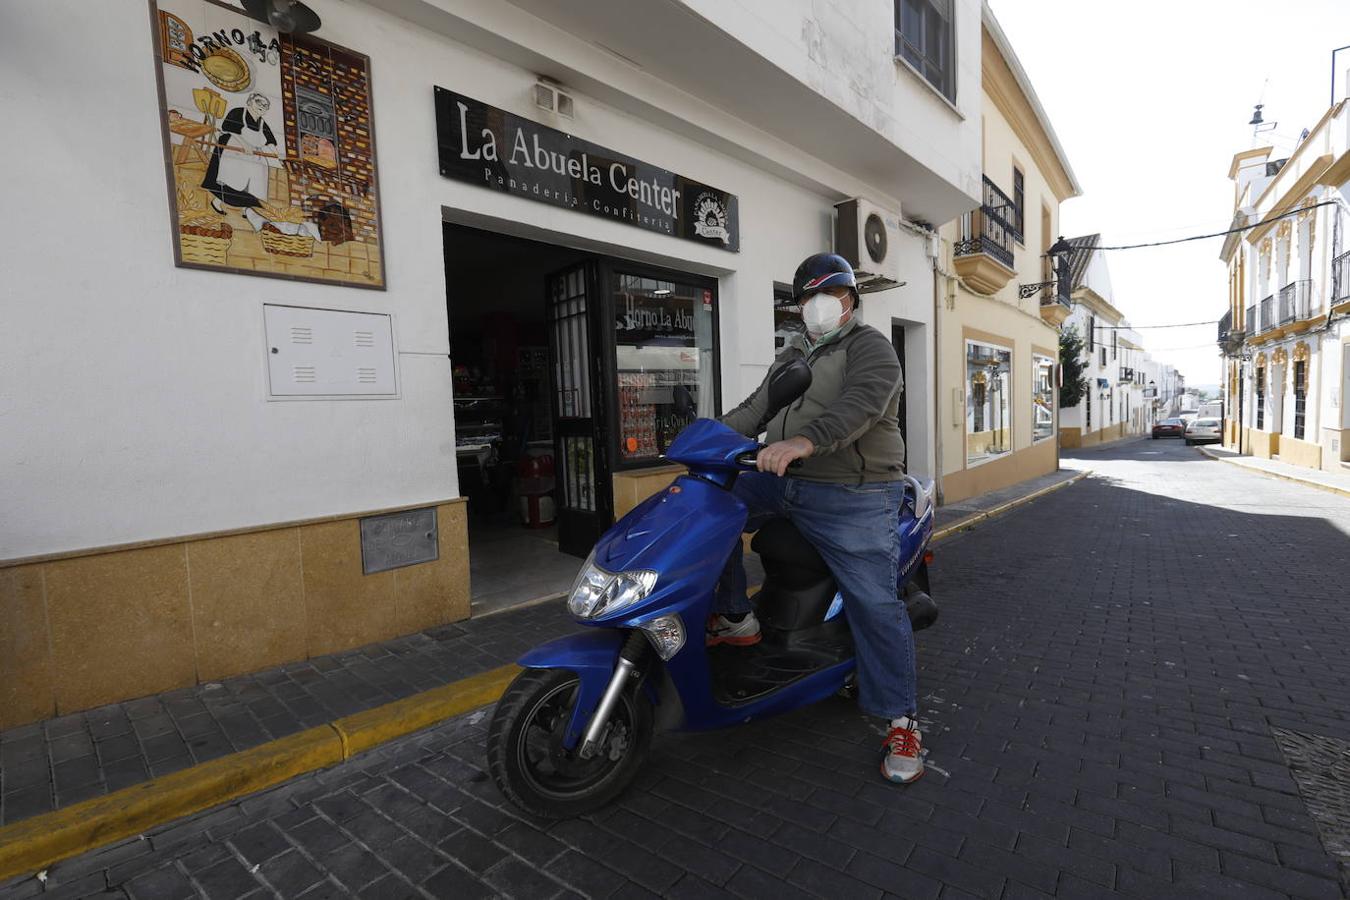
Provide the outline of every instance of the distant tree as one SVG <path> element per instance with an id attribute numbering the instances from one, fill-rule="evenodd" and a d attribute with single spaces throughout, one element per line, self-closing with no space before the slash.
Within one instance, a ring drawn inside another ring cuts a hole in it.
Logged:
<path id="1" fill-rule="evenodd" d="M 1059 342 L 1059 353 L 1062 376 L 1062 383 L 1059 396 L 1059 407 L 1063 409 L 1077 406 L 1089 388 L 1083 374 L 1086 360 L 1084 352 L 1084 342 L 1073 325 L 1061 331 Z"/>

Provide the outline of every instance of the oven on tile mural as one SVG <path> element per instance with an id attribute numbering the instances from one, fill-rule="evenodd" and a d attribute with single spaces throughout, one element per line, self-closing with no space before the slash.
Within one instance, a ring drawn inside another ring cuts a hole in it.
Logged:
<path id="1" fill-rule="evenodd" d="M 176 258 L 180 265 L 380 288 L 384 283 L 368 58 L 313 37 L 286 35 L 214 0 L 150 0 L 158 37 L 161 101 L 172 181 Z"/>

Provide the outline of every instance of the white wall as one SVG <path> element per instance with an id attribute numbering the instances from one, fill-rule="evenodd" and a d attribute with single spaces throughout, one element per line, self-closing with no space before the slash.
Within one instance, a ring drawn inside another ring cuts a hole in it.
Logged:
<path id="1" fill-rule="evenodd" d="M 933 261 L 927 254 L 928 242 L 924 237 L 905 231 L 893 247 L 899 258 L 899 279 L 904 286 L 865 295 L 861 306 L 862 320 L 891 338 L 893 324 L 905 325 L 906 435 L 908 471 L 924 478 L 936 478 L 935 446 L 933 433 L 936 363 L 932 322 L 934 313 L 934 278 Z"/>
<path id="2" fill-rule="evenodd" d="M 0 358 L 0 420 L 9 439 L 0 444 L 0 496 L 5 497 L 0 559 L 426 502 L 457 495 L 440 222 L 470 215 L 529 236 L 672 265 L 721 277 L 724 404 L 732 405 L 754 386 L 772 354 L 772 283 L 789 280 L 798 260 L 827 246 L 832 204 L 847 193 L 826 197 L 581 94 L 571 132 L 738 194 L 743 252 L 733 254 L 452 181 L 437 175 L 432 88 L 436 83 L 533 119 L 532 72 L 357 3 L 325 4 L 322 36 L 370 55 L 388 291 L 376 292 L 174 268 L 148 11 L 140 2 L 101 4 L 53 0 L 8 17 L 0 35 L 0 106 L 9 122 L 24 122 L 26 139 L 0 141 L 0 162 L 12 173 L 6 206 L 27 214 L 6 216 L 0 226 L 0 271 L 8 346 Z M 263 302 L 393 313 L 399 354 L 400 400 L 266 402 Z M 869 309 L 919 322 L 931 317 L 931 285 L 919 277 Z M 807 173 L 815 183 L 839 182 L 838 172 L 822 162 Z"/>

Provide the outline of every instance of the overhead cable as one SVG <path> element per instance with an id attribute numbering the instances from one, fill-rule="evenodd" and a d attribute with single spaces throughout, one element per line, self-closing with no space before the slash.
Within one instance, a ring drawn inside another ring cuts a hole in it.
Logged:
<path id="1" fill-rule="evenodd" d="M 1321 206 L 1336 205 L 1338 201 L 1334 200 L 1325 200 L 1282 213 L 1254 223 L 1217 232 L 1161 241 L 1124 245 L 1090 247 L 1085 249 L 1108 251 L 1126 250 L 1169 245 L 1207 239 L 1247 231 Z"/>

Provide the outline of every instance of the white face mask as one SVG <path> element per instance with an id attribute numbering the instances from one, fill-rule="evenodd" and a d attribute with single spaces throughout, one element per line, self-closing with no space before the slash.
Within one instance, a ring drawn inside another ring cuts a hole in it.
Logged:
<path id="1" fill-rule="evenodd" d="M 809 334 L 814 338 L 818 338 L 838 328 L 844 311 L 840 299 L 828 293 L 822 292 L 809 296 L 802 307 L 802 318 Z"/>

